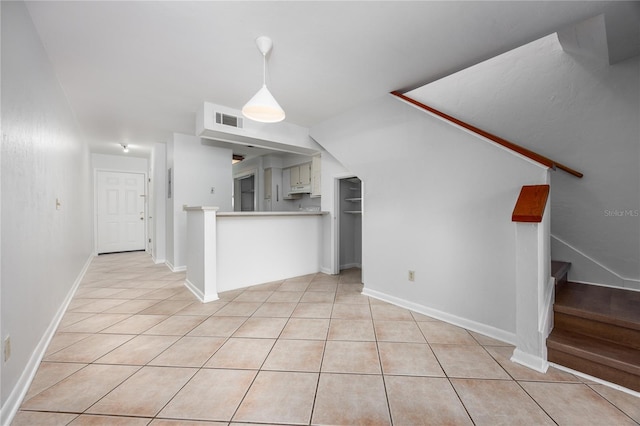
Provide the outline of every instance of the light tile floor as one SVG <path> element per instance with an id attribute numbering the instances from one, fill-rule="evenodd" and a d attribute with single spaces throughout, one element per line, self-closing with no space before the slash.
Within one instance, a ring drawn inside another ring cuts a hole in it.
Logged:
<path id="1" fill-rule="evenodd" d="M 154 265 L 145 253 L 101 255 L 94 260 L 60 324 L 13 425 L 239 425 L 243 424 L 418 425 L 422 424 L 489 425 L 506 424 L 631 425 L 640 423 L 640 399 L 552 368 L 544 375 L 508 361 L 514 348 L 491 338 L 361 295 L 360 271 L 351 269 L 338 276 L 315 274 L 220 294 L 220 300 L 202 305 L 184 286 L 184 273 L 172 273 L 164 265 Z"/>

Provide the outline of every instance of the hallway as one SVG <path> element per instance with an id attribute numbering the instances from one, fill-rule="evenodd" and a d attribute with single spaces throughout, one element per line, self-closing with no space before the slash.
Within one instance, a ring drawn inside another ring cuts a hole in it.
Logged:
<path id="1" fill-rule="evenodd" d="M 154 265 L 146 252 L 103 255 L 95 258 L 62 320 L 13 425 L 128 425 L 353 424 L 382 425 L 453 424 L 466 425 L 527 424 L 634 425 L 640 422 L 638 398 L 552 368 L 543 375 L 508 361 L 514 347 L 473 332 L 361 295 L 360 270 L 350 269 L 335 277 L 320 273 L 223 293 L 218 301 L 202 304 L 184 287 L 184 273 L 172 273 L 163 265 Z"/>

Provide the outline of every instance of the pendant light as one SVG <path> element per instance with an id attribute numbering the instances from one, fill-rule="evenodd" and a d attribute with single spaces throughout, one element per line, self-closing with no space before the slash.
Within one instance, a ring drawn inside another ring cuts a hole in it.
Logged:
<path id="1" fill-rule="evenodd" d="M 270 51 L 273 44 L 271 38 L 264 36 L 256 38 L 257 49 L 263 54 L 263 84 L 261 89 L 246 103 L 242 109 L 243 116 L 255 121 L 267 123 L 273 123 L 282 121 L 285 117 L 285 113 L 278 103 L 269 91 L 266 85 L 266 56 Z"/>

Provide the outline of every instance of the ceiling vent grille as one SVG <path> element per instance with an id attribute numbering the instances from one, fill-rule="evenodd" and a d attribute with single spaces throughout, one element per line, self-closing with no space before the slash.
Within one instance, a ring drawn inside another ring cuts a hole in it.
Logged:
<path id="1" fill-rule="evenodd" d="M 237 128 L 243 128 L 243 119 L 240 117 L 230 115 L 218 112 L 215 112 L 215 120 L 216 124 L 220 124 Z"/>

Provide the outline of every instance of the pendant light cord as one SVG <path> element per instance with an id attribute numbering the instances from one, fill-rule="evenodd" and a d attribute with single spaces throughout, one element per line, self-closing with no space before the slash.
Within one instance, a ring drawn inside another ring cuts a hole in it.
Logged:
<path id="1" fill-rule="evenodd" d="M 263 87 L 266 87 L 266 55 L 267 54 L 263 53 Z"/>

